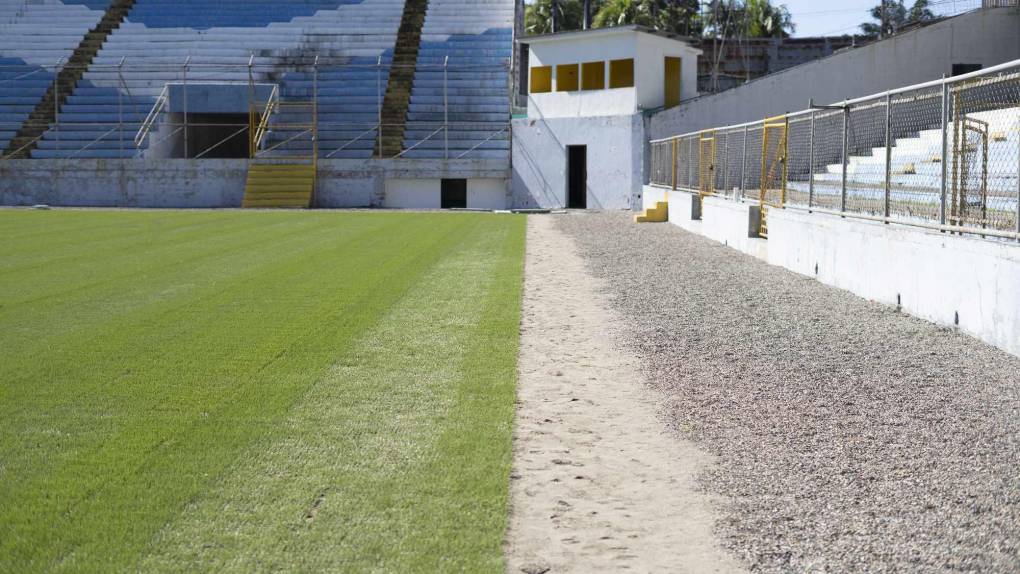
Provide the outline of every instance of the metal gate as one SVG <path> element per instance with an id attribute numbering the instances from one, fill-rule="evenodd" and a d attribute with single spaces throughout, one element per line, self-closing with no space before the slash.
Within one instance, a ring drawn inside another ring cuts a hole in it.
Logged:
<path id="1" fill-rule="evenodd" d="M 769 209 L 775 207 L 780 208 L 784 207 L 786 199 L 788 131 L 788 118 L 784 115 L 764 120 L 762 135 L 761 178 L 759 201 L 761 211 L 759 235 L 767 238 L 768 234 L 767 216 Z"/>
<path id="2" fill-rule="evenodd" d="M 716 142 L 715 131 L 705 131 L 700 134 L 699 139 L 699 192 L 701 196 L 710 195 L 714 195 L 715 191 L 715 170 Z"/>
<path id="3" fill-rule="evenodd" d="M 987 227 L 989 222 L 988 203 L 988 178 L 989 126 L 988 122 L 968 117 L 961 113 L 954 122 L 951 191 L 947 220 L 952 224 Z"/>

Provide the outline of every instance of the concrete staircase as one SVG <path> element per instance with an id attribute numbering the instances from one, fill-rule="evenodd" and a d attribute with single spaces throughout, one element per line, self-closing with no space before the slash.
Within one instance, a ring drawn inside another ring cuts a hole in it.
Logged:
<path id="1" fill-rule="evenodd" d="M 242 206 L 246 208 L 278 208 L 305 209 L 310 207 L 313 198 L 316 170 L 314 163 L 255 163 L 250 166 Z"/>
<path id="2" fill-rule="evenodd" d="M 85 35 L 42 98 L 10 142 L 4 155 L 11 158 L 29 158 L 43 135 L 50 127 L 58 110 L 65 103 L 112 32 L 119 28 L 134 5 L 136 0 L 113 0 L 97 25 Z"/>
<path id="3" fill-rule="evenodd" d="M 668 220 L 668 202 L 657 202 L 653 208 L 648 208 L 641 214 L 635 215 L 634 219 L 636 223 L 667 222 Z"/>
<path id="4" fill-rule="evenodd" d="M 384 99 L 382 113 L 382 134 L 376 145 L 375 154 L 387 157 L 393 157 L 402 152 L 407 113 L 409 107 L 420 46 L 421 34 L 428 7 L 428 0 L 406 0 L 403 14 L 393 55 L 392 66 Z"/>

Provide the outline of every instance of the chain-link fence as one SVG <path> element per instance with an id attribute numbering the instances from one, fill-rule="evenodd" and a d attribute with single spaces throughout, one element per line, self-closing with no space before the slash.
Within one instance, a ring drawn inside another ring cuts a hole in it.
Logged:
<path id="1" fill-rule="evenodd" d="M 261 156 L 284 157 L 317 156 L 324 159 L 414 158 L 419 159 L 510 159 L 510 107 L 507 65 L 394 64 L 381 58 L 336 58 L 299 56 L 267 59 L 253 54 L 248 64 L 190 60 L 174 64 L 135 63 L 128 60 L 112 63 L 0 64 L 0 93 L 7 95 L 0 103 L 0 159 L 56 159 L 209 158 Z M 394 109 L 405 109 L 401 117 L 388 112 Z"/>
<path id="2" fill-rule="evenodd" d="M 889 92 L 740 125 L 719 127 L 652 142 L 652 185 L 758 203 L 767 212 L 768 208 L 797 208 L 989 236 L 1020 239 L 1020 61 L 1013 61 L 987 70 L 895 90 Z"/>

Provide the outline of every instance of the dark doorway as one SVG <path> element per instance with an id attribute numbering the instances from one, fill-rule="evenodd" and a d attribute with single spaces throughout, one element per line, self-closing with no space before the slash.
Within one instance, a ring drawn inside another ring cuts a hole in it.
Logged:
<path id="1" fill-rule="evenodd" d="M 567 207 L 573 209 L 586 209 L 587 205 L 587 146 L 579 145 L 575 146 L 568 146 L 568 196 Z"/>
<path id="2" fill-rule="evenodd" d="M 250 154 L 248 127 L 249 118 L 247 114 L 208 113 L 210 114 L 189 114 L 187 133 L 188 139 L 187 154 L 185 155 L 182 141 L 176 157 L 196 158 L 198 156 L 209 159 L 219 158 L 234 159 L 248 158 Z"/>
<path id="3" fill-rule="evenodd" d="M 443 179 L 441 183 L 441 208 L 446 209 L 463 209 L 467 207 L 467 190 L 466 179 Z"/>

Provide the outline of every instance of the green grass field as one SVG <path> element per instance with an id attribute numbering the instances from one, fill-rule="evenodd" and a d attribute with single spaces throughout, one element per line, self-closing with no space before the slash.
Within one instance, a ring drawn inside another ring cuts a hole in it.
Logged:
<path id="1" fill-rule="evenodd" d="M 506 518 L 524 244 L 524 217 L 481 214 L 40 211 L 0 210 L 0 572 L 252 571 L 500 571 Z"/>

